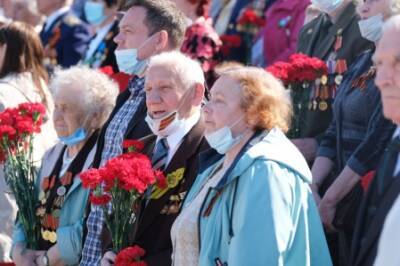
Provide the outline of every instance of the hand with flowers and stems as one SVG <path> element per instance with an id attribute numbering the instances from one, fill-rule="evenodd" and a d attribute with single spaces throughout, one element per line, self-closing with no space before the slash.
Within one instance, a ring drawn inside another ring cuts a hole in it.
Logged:
<path id="1" fill-rule="evenodd" d="M 106 252 L 103 257 L 101 261 L 101 266 L 113 266 L 111 265 L 120 266 L 124 266 L 128 265 L 133 266 L 145 266 L 147 265 L 147 263 L 140 259 L 145 255 L 145 251 L 141 248 L 139 246 L 135 245 L 136 246 L 129 247 L 124 249 L 118 253 L 118 255 L 111 251 Z"/>
<path id="2" fill-rule="evenodd" d="M 101 266 L 110 266 L 114 265 L 115 261 L 116 255 L 113 251 L 107 251 L 103 256 L 101 260 Z"/>
<path id="3" fill-rule="evenodd" d="M 44 254 L 44 251 L 37 251 L 29 249 L 26 249 L 24 244 L 20 243 L 16 244 L 13 250 L 12 255 L 13 260 L 16 266 L 37 266 L 36 262 L 37 258 Z"/>
<path id="4" fill-rule="evenodd" d="M 56 266 L 63 266 L 65 265 L 61 259 L 59 250 L 57 244 L 53 246 L 48 250 L 46 251 L 38 251 L 42 253 L 36 258 L 36 265 L 39 266 L 46 266 L 43 262 L 43 257 L 46 255 L 49 261 L 49 265 Z"/>

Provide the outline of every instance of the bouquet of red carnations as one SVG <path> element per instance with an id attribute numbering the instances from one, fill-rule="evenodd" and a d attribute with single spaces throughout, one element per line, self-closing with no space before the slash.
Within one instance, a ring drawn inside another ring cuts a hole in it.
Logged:
<path id="1" fill-rule="evenodd" d="M 9 108 L 0 113 L 0 161 L 4 166 L 5 180 L 15 199 L 18 207 L 18 219 L 21 223 L 26 235 L 27 248 L 36 249 L 40 235 L 39 222 L 35 214 L 37 199 L 37 189 L 35 185 L 36 179 L 36 170 L 34 166 L 33 153 L 33 141 L 35 133 L 40 133 L 45 113 L 45 108 L 42 104 L 34 103 L 24 103 L 15 108 Z"/>
<path id="2" fill-rule="evenodd" d="M 135 245 L 136 246 L 126 248 L 119 252 L 115 260 L 115 266 L 146 266 L 147 264 L 143 261 L 140 259 L 145 255 L 145 251 L 141 248 L 139 246 Z"/>
<path id="3" fill-rule="evenodd" d="M 288 136 L 292 138 L 297 138 L 299 135 L 301 123 L 299 116 L 307 107 L 310 109 L 316 100 L 323 100 L 329 96 L 327 90 L 320 91 L 319 87 L 320 83 L 327 82 L 322 79 L 327 79 L 328 69 L 325 62 L 316 57 L 312 57 L 302 54 L 292 54 L 290 57 L 288 62 L 277 62 L 265 69 L 280 80 L 290 90 L 293 106 L 293 113 L 294 113 L 291 130 L 289 131 Z M 324 108 L 321 104 L 324 101 L 320 101 L 320 110 Z"/>
<path id="4" fill-rule="evenodd" d="M 128 152 L 109 160 L 104 167 L 97 169 L 92 168 L 80 174 L 83 186 L 88 189 L 92 190 L 90 196 L 90 202 L 94 205 L 101 206 L 105 216 L 106 224 L 111 234 L 114 252 L 118 252 L 129 245 L 128 236 L 134 226 L 133 226 L 139 215 L 137 206 L 140 206 L 143 194 L 151 185 L 166 186 L 166 181 L 162 172 L 153 170 L 150 159 L 145 155 L 139 152 L 143 147 L 143 143 L 133 140 L 124 143 L 124 148 L 128 148 Z"/>

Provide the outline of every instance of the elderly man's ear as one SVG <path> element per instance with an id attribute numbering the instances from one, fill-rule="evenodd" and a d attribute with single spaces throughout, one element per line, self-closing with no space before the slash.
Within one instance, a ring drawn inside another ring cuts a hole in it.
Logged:
<path id="1" fill-rule="evenodd" d="M 204 97 L 205 89 L 204 84 L 197 83 L 195 86 L 195 89 L 193 90 L 192 105 L 195 106 L 200 106 L 202 103 L 204 99 Z"/>

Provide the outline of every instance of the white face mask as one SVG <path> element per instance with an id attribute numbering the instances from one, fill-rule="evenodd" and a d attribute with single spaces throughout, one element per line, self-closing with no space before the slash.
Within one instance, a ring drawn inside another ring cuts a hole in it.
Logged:
<path id="1" fill-rule="evenodd" d="M 242 139 L 244 135 L 245 134 L 240 134 L 239 136 L 235 137 L 233 137 L 231 129 L 233 127 L 243 119 L 244 115 L 243 115 L 230 126 L 225 126 L 211 133 L 207 134 L 205 134 L 205 137 L 207 141 L 211 148 L 215 149 L 219 154 L 225 154 L 233 147 L 239 143 Z"/>
<path id="2" fill-rule="evenodd" d="M 153 118 L 147 113 L 145 120 L 153 133 L 154 134 L 161 137 L 166 137 L 184 128 L 185 123 L 185 119 L 179 117 L 179 111 L 185 101 L 190 92 L 189 90 L 182 98 L 176 110 L 169 113 L 160 118 Z"/>
<path id="3" fill-rule="evenodd" d="M 344 0 L 312 0 L 311 2 L 319 9 L 323 12 L 329 14 L 336 10 L 339 6 L 341 6 Z"/>
<path id="4" fill-rule="evenodd" d="M 383 14 L 379 14 L 363 20 L 361 20 L 358 22 L 360 30 L 362 37 L 370 41 L 374 42 L 378 42 L 382 36 L 382 32 L 384 21 Z"/>

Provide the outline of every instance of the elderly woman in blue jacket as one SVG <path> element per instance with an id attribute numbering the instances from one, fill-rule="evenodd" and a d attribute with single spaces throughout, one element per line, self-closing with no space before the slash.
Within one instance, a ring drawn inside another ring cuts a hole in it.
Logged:
<path id="1" fill-rule="evenodd" d="M 226 265 L 232 266 L 255 265 L 316 265 L 321 266 L 332 265 L 318 212 L 309 185 L 311 181 L 311 173 L 304 158 L 283 133 L 287 130 L 291 112 L 290 101 L 281 84 L 268 73 L 261 69 L 248 67 L 225 71 L 211 89 L 211 99 L 204 108 L 204 116 L 206 127 L 206 138 L 213 149 L 203 154 L 200 161 L 200 173 L 186 198 L 182 211 L 174 223 L 171 233 L 174 249 L 172 257 L 174 265 L 199 265 L 203 266 Z"/>
<path id="2" fill-rule="evenodd" d="M 13 234 L 13 245 L 12 256 L 16 265 L 78 265 L 81 254 L 84 220 L 89 195 L 89 191 L 82 186 L 79 174 L 91 166 L 95 154 L 98 131 L 108 117 L 114 105 L 118 92 L 118 86 L 103 74 L 85 67 L 73 67 L 67 70 L 60 70 L 55 76 L 51 84 L 55 105 L 53 119 L 55 128 L 60 141 L 44 155 L 38 181 L 39 191 L 36 215 L 40 222 L 40 231 L 39 247 L 36 251 L 25 248 L 26 233 L 17 221 Z"/>

